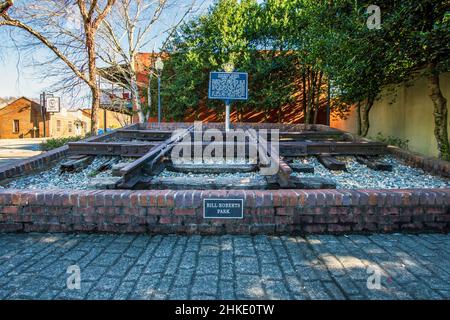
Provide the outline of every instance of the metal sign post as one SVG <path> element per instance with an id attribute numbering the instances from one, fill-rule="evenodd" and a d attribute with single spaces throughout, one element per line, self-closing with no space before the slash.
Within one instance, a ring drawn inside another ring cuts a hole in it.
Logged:
<path id="1" fill-rule="evenodd" d="M 56 96 L 55 98 L 53 94 L 48 94 L 44 91 L 40 96 L 41 115 L 43 120 L 43 136 L 45 139 L 46 135 L 46 113 L 49 112 L 60 112 L 60 98 Z"/>
<path id="2" fill-rule="evenodd" d="M 228 132 L 230 128 L 230 114 L 231 104 L 230 100 L 225 100 L 226 113 L 225 116 L 225 130 Z"/>
<path id="3" fill-rule="evenodd" d="M 230 118 L 231 102 L 234 100 L 248 100 L 248 74 L 243 72 L 211 72 L 210 74 L 208 96 L 209 99 L 222 100 L 225 102 L 225 130 L 229 132 L 230 126 Z"/>
<path id="4" fill-rule="evenodd" d="M 43 121 L 43 136 L 45 139 L 46 135 L 46 94 L 44 91 L 40 96 L 41 114 Z"/>

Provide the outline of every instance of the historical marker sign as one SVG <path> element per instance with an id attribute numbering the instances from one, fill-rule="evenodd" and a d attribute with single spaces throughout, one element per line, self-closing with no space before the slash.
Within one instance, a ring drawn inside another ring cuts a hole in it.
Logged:
<path id="1" fill-rule="evenodd" d="M 208 95 L 209 99 L 224 100 L 228 101 L 235 100 L 248 100 L 248 74 L 244 72 L 210 72 L 209 91 Z"/>
<path id="2" fill-rule="evenodd" d="M 203 214 L 204 218 L 227 219 L 243 219 L 243 199 L 204 199 L 203 204 Z"/>

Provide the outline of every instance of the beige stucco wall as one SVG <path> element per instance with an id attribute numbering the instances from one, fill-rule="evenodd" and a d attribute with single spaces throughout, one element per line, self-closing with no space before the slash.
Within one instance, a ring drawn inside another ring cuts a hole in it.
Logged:
<path id="1" fill-rule="evenodd" d="M 88 117 L 84 116 L 80 110 L 73 111 L 62 108 L 60 112 L 51 114 L 50 123 L 50 136 L 54 138 L 66 137 L 77 136 L 84 136 L 88 130 L 87 125 L 90 121 Z M 69 121 L 72 125 L 71 133 L 69 130 Z M 57 124 L 59 120 L 60 126 L 59 131 Z"/>
<path id="2" fill-rule="evenodd" d="M 107 110 L 100 108 L 98 112 L 98 128 L 105 130 L 104 126 L 105 122 L 104 120 L 106 115 L 106 127 L 110 129 L 115 129 L 123 127 L 132 124 L 132 117 L 128 114 Z M 90 131 L 90 119 L 87 122 L 87 130 Z M 89 111 L 83 114 L 89 119 Z"/>
<path id="3" fill-rule="evenodd" d="M 99 128 L 105 129 L 104 128 L 104 124 L 105 112 L 106 114 L 106 122 L 107 128 L 114 129 L 115 129 L 128 125 L 132 123 L 132 119 L 131 116 L 126 114 L 112 111 L 108 110 L 100 109 L 98 114 L 99 120 Z"/>
<path id="4" fill-rule="evenodd" d="M 375 137 L 379 131 L 385 136 L 394 136 L 403 139 L 408 139 L 410 150 L 432 156 L 437 156 L 437 147 L 434 135 L 433 103 L 428 95 L 426 78 L 422 77 L 417 79 L 409 86 L 403 85 L 396 88 L 394 93 L 387 89 L 383 90 L 382 98 L 374 104 L 369 116 L 370 120 L 370 128 L 368 137 Z M 351 132 L 356 134 L 356 116 L 353 109 L 347 120 L 331 119 L 331 126 L 337 128 Z M 450 73 L 446 73 L 441 76 L 441 90 L 448 101 L 450 101 Z M 448 122 L 450 128 L 450 117 Z"/>

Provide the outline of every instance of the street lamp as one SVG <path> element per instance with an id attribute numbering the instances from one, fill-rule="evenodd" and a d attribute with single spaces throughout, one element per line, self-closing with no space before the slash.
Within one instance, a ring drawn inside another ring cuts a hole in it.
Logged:
<path id="1" fill-rule="evenodd" d="M 161 122 L 161 98 L 160 94 L 161 78 L 161 74 L 163 70 L 164 66 L 164 64 L 161 58 L 162 57 L 158 57 L 155 63 L 155 69 L 157 73 L 158 77 L 158 124 L 162 123 Z"/>

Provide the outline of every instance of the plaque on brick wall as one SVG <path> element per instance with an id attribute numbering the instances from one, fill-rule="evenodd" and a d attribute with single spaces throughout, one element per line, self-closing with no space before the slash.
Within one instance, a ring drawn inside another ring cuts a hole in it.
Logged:
<path id="1" fill-rule="evenodd" d="M 243 219 L 243 199 L 228 199 L 203 199 L 203 217 L 209 219 Z"/>

